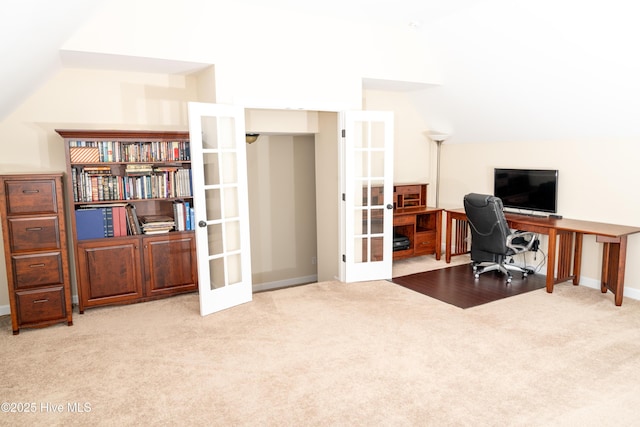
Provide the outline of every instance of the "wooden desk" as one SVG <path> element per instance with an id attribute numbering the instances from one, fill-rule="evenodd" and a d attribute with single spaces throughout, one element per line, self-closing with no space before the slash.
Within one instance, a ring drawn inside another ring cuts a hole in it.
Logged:
<path id="1" fill-rule="evenodd" d="M 409 238 L 410 244 L 409 248 L 405 250 L 396 251 L 392 254 L 394 260 L 417 256 L 434 254 L 438 261 L 441 257 L 441 237 L 442 209 L 426 207 L 405 208 L 395 209 L 393 215 L 393 222 L 394 234 L 400 234 Z"/>
<path id="2" fill-rule="evenodd" d="M 603 253 L 601 283 L 601 292 L 606 293 L 609 289 L 615 296 L 615 304 L 620 307 L 623 297 L 627 242 L 627 236 L 640 232 L 640 227 L 635 227 L 570 219 L 554 219 L 546 217 L 538 217 L 508 213 L 504 214 L 511 228 L 545 234 L 549 236 L 546 283 L 547 292 L 552 293 L 554 284 L 573 279 L 573 285 L 578 285 L 580 277 L 583 235 L 596 235 L 596 241 L 604 244 Z M 448 264 L 451 260 L 451 256 L 463 254 L 469 252 L 470 245 L 467 219 L 464 209 L 446 210 L 446 238 L 445 259 Z M 452 236 L 455 227 L 455 242 Z"/>

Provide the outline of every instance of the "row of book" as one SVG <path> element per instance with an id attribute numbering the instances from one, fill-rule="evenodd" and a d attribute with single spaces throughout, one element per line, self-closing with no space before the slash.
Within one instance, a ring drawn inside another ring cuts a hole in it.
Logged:
<path id="1" fill-rule="evenodd" d="M 75 211 L 77 239 L 81 240 L 141 234 L 140 226 L 134 206 L 130 204 L 115 204 L 111 205 L 86 205 L 81 207 Z"/>
<path id="2" fill-rule="evenodd" d="M 84 205 L 75 211 L 77 236 L 78 240 L 92 239 L 144 234 L 155 234 L 166 233 L 173 230 L 181 231 L 194 229 L 194 211 L 188 202 L 179 200 L 173 202 L 174 217 L 163 215 L 150 215 L 138 216 L 134 205 L 127 203 L 122 203 L 91 205 Z"/>
<path id="3" fill-rule="evenodd" d="M 125 174 L 127 176 L 112 175 L 109 170 L 90 168 L 73 168 L 71 172 L 74 200 L 76 202 L 108 201 L 113 200 L 130 200 L 160 198 L 192 197 L 191 170 L 179 167 L 162 167 L 154 168 L 152 172 L 140 174 L 136 173 Z"/>
<path id="4" fill-rule="evenodd" d="M 69 141 L 69 147 L 95 147 L 99 149 L 99 162 L 155 162 L 178 161 L 190 161 L 190 146 L 188 141 L 164 141 L 142 142 L 102 141 Z"/>
<path id="5" fill-rule="evenodd" d="M 173 209 L 175 224 L 175 229 L 179 231 L 191 230 L 195 230 L 195 225 L 194 210 L 188 201 L 177 200 L 173 202 Z"/>

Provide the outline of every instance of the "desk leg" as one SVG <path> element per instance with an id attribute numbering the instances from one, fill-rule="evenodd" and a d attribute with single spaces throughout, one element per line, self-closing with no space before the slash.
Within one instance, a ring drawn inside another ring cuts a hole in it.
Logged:
<path id="1" fill-rule="evenodd" d="M 455 215 L 447 212 L 445 243 L 445 259 L 447 263 L 450 263 L 452 256 L 455 256 L 469 253 L 469 226 L 465 215 Z"/>
<path id="2" fill-rule="evenodd" d="M 446 227 L 445 234 L 446 232 L 445 243 L 445 259 L 446 263 L 450 263 L 452 254 L 451 246 L 452 240 L 452 229 L 453 219 L 451 214 L 447 212 L 446 217 Z"/>
<path id="3" fill-rule="evenodd" d="M 583 233 L 575 233 L 574 261 L 573 274 L 574 275 L 573 282 L 574 285 L 579 285 L 580 280 L 581 268 L 582 247 L 583 239 Z"/>
<path id="4" fill-rule="evenodd" d="M 624 288 L 624 281 L 626 258 L 627 240 L 627 236 L 622 236 L 615 238 L 601 236 L 597 236 L 595 241 L 603 243 L 602 279 L 601 286 L 601 290 L 604 294 L 610 289 L 615 296 L 615 305 L 619 307 L 622 303 Z"/>
<path id="5" fill-rule="evenodd" d="M 554 228 L 549 228 L 548 237 L 548 249 L 547 266 L 546 285 L 546 289 L 548 293 L 552 293 L 554 285 L 555 279 L 555 274 L 557 235 L 557 230 Z"/>
<path id="6" fill-rule="evenodd" d="M 442 229 L 441 231 L 442 225 L 442 211 L 438 211 L 436 214 L 436 231 L 435 252 L 435 256 L 436 260 L 440 260 L 441 258 L 441 253 Z"/>

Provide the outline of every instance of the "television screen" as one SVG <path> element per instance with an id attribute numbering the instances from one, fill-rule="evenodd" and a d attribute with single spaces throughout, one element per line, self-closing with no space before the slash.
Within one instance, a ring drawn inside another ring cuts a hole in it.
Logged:
<path id="1" fill-rule="evenodd" d="M 556 213 L 557 211 L 558 170 L 526 169 L 508 169 L 496 168 L 494 171 L 494 195 L 501 199 L 505 208 L 511 208 Z"/>

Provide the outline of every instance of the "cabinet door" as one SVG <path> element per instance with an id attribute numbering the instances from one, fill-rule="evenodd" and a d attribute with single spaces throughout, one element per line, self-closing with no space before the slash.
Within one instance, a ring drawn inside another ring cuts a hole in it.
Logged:
<path id="1" fill-rule="evenodd" d="M 129 239 L 105 239 L 99 242 L 78 242 L 78 251 L 79 274 L 78 281 L 80 304 L 80 310 L 83 311 L 83 307 L 88 307 L 128 301 L 142 297 L 142 288 L 141 284 L 139 238 Z"/>
<path id="2" fill-rule="evenodd" d="M 193 291 L 197 290 L 196 267 L 196 258 L 195 237 L 193 233 L 169 233 L 164 235 L 145 238 L 143 242 L 143 254 L 145 273 L 145 292 L 146 296 Z"/>

